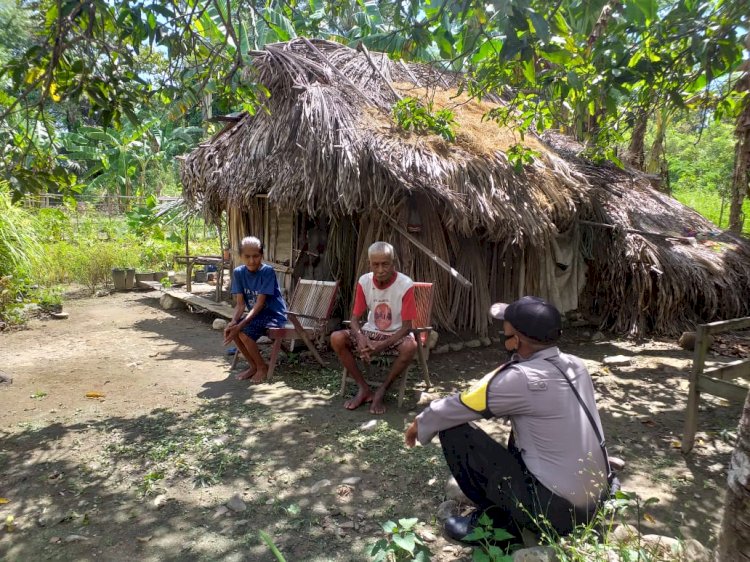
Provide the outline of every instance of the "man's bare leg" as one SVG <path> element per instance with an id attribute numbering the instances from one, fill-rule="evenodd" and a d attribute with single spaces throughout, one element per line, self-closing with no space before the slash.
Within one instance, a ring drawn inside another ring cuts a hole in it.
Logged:
<path id="1" fill-rule="evenodd" d="M 377 390 L 372 399 L 372 403 L 370 407 L 370 413 L 379 415 L 385 413 L 384 398 L 386 392 L 390 386 L 410 365 L 416 353 L 417 345 L 413 339 L 409 338 L 404 340 L 398 348 L 399 354 L 393 364 L 390 371 L 387 376 L 385 381 Z"/>
<path id="2" fill-rule="evenodd" d="M 344 407 L 349 410 L 355 410 L 363 404 L 372 400 L 373 394 L 357 364 L 356 359 L 352 352 L 350 339 L 348 330 L 341 330 L 331 334 L 331 345 L 342 364 L 358 385 L 359 390 L 356 396 L 344 403 Z"/>
<path id="3" fill-rule="evenodd" d="M 242 380 L 250 379 L 250 383 L 257 384 L 263 382 L 267 378 L 268 367 L 261 355 L 257 344 L 241 331 L 235 341 L 238 347 L 245 357 L 250 365 L 249 369 L 237 375 L 237 379 Z"/>

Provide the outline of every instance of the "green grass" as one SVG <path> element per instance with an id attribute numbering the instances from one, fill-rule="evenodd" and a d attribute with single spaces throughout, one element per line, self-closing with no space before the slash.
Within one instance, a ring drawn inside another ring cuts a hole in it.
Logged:
<path id="1" fill-rule="evenodd" d="M 700 190 L 680 190 L 673 192 L 673 196 L 682 203 L 693 209 L 723 229 L 728 228 L 729 210 L 729 200 L 725 201 L 722 215 L 722 204 L 720 195 L 716 191 Z M 743 205 L 743 209 L 745 220 L 743 227 L 743 234 L 750 234 L 750 200 L 746 199 Z"/>

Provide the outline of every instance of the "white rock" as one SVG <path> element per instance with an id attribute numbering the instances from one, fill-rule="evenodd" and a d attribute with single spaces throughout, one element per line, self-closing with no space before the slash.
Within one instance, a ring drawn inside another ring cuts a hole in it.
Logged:
<path id="1" fill-rule="evenodd" d="M 605 335 L 600 331 L 596 331 L 591 337 L 591 341 L 601 341 L 605 339 Z"/>
<path id="2" fill-rule="evenodd" d="M 488 337 L 484 337 L 480 339 L 482 346 L 487 347 L 491 345 L 492 345 L 492 340 Z"/>
<path id="3" fill-rule="evenodd" d="M 692 538 L 684 539 L 682 546 L 682 551 L 680 560 L 684 562 L 711 562 L 711 554 L 709 550 L 698 541 Z"/>
<path id="4" fill-rule="evenodd" d="M 436 400 L 440 399 L 440 395 L 436 393 L 432 393 L 421 391 L 416 391 L 416 395 L 417 405 L 425 406 Z"/>
<path id="5" fill-rule="evenodd" d="M 626 365 L 631 363 L 632 357 L 621 355 L 614 356 L 604 357 L 603 363 L 607 365 Z"/>
<path id="6" fill-rule="evenodd" d="M 63 540 L 63 542 L 68 543 L 87 541 L 89 540 L 89 538 L 84 536 L 75 534 L 73 534 L 66 536 Z"/>
<path id="7" fill-rule="evenodd" d="M 356 476 L 352 476 L 354 477 L 349 477 L 342 480 L 342 484 L 350 486 L 356 486 L 362 481 L 362 477 Z"/>
<path id="8" fill-rule="evenodd" d="M 448 344 L 449 348 L 450 351 L 457 352 L 462 350 L 464 346 L 463 342 L 456 342 L 458 343 L 454 343 Z"/>
<path id="9" fill-rule="evenodd" d="M 512 560 L 514 562 L 557 562 L 558 559 L 554 551 L 551 547 L 542 547 L 538 546 L 536 547 L 520 549 L 513 553 Z"/>
<path id="10" fill-rule="evenodd" d="M 214 519 L 221 517 L 226 516 L 230 511 L 228 507 L 224 505 L 222 505 L 218 507 L 213 516 Z"/>
<path id="11" fill-rule="evenodd" d="M 478 339 L 473 339 L 475 340 L 470 340 L 466 342 L 465 341 L 465 346 L 469 348 L 477 348 L 481 346 L 481 341 Z"/>
<path id="12" fill-rule="evenodd" d="M 432 330 L 429 334 L 427 341 L 427 345 L 428 349 L 432 350 L 436 347 L 438 342 L 439 336 L 438 332 L 434 330 Z"/>
<path id="13" fill-rule="evenodd" d="M 449 344 L 445 344 L 437 347 L 432 351 L 433 354 L 437 354 L 438 355 L 448 353 L 450 350 L 450 346 Z"/>
<path id="14" fill-rule="evenodd" d="M 49 315 L 54 319 L 66 319 L 69 317 L 69 313 L 65 312 L 53 312 Z"/>
<path id="15" fill-rule="evenodd" d="M 313 494 L 317 494 L 321 489 L 332 485 L 331 481 L 327 479 L 324 479 L 317 482 L 311 487 L 310 492 Z"/>
<path id="16" fill-rule="evenodd" d="M 677 553 L 682 549 L 678 539 L 671 537 L 653 534 L 649 534 L 641 536 L 641 544 L 647 549 L 654 549 L 663 553 Z"/>
<path id="17" fill-rule="evenodd" d="M 160 298 L 160 303 L 161 307 L 165 310 L 173 310 L 180 309 L 184 307 L 184 303 L 178 299 L 175 298 L 165 293 Z"/>
<path id="18" fill-rule="evenodd" d="M 219 318 L 215 318 L 212 324 L 212 328 L 217 331 L 225 329 L 227 325 L 227 321 L 225 319 Z"/>
<path id="19" fill-rule="evenodd" d="M 625 468 L 626 462 L 622 459 L 618 457 L 609 456 L 609 460 L 611 468 L 616 471 L 621 471 Z"/>
<path id="20" fill-rule="evenodd" d="M 165 505 L 167 501 L 167 496 L 164 494 L 160 494 L 155 497 L 152 503 L 153 507 L 157 509 L 159 509 Z"/>
<path id="21" fill-rule="evenodd" d="M 445 493 L 448 500 L 455 500 L 458 504 L 462 504 L 475 505 L 463 492 L 460 488 L 455 478 L 451 475 L 446 482 L 445 489 Z"/>
<path id="22" fill-rule="evenodd" d="M 426 542 L 433 542 L 437 540 L 437 538 L 435 534 L 430 531 L 425 529 L 426 530 L 419 530 L 418 535 Z"/>
<path id="23" fill-rule="evenodd" d="M 371 432 L 375 430 L 377 426 L 384 422 L 382 420 L 378 419 L 374 419 L 368 421 L 359 426 L 360 431 Z"/>
<path id="24" fill-rule="evenodd" d="M 239 494 L 234 494 L 226 504 L 229 509 L 237 513 L 244 512 L 247 508 L 245 503 Z"/>
<path id="25" fill-rule="evenodd" d="M 609 537 L 613 542 L 621 544 L 630 542 L 637 539 L 639 534 L 637 528 L 628 524 L 620 524 L 610 533 Z"/>
<path id="26" fill-rule="evenodd" d="M 441 503 L 438 507 L 436 515 L 439 521 L 443 521 L 456 514 L 458 510 L 458 505 L 456 501 L 452 500 L 448 500 Z"/>

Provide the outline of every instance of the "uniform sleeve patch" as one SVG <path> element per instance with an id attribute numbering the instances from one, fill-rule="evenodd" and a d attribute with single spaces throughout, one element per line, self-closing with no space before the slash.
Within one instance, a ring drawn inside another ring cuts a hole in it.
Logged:
<path id="1" fill-rule="evenodd" d="M 470 409 L 478 413 L 486 412 L 487 406 L 487 386 L 492 377 L 491 376 L 487 376 L 481 380 L 468 390 L 460 393 L 460 402 Z"/>

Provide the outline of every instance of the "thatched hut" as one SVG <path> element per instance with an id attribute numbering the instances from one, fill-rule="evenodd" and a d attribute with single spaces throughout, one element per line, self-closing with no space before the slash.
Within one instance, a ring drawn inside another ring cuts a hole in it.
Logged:
<path id="1" fill-rule="evenodd" d="M 496 103 L 471 99 L 459 88 L 461 77 L 426 66 L 392 61 L 385 54 L 361 52 L 330 42 L 299 39 L 253 53 L 257 78 L 270 92 L 266 105 L 255 114 L 242 114 L 184 160 L 181 173 L 186 199 L 214 220 L 227 211 L 232 246 L 246 233 L 259 234 L 266 240 L 268 260 L 295 268 L 300 277 L 340 279 L 343 291 L 342 311 L 348 309 L 355 280 L 366 268 L 366 247 L 377 238 L 391 241 L 398 250 L 401 270 L 417 279 L 435 282 L 434 323 L 442 329 L 487 334 L 489 303 L 534 293 L 551 299 L 564 311 L 581 310 L 605 327 L 632 334 L 677 332 L 694 322 L 750 314 L 750 247 L 744 239 L 721 233 L 703 217 L 650 187 L 645 177 L 610 166 L 596 166 L 578 156 L 581 149 L 562 136 L 520 138 L 514 131 L 482 118 Z M 433 134 L 416 134 L 397 127 L 391 109 L 400 98 L 409 96 L 454 112 L 456 124 L 455 143 Z M 518 142 L 539 154 L 519 172 L 510 164 L 506 152 Z M 433 258 L 449 264 L 471 283 L 471 288 L 460 283 Z M 707 242 L 687 235 L 709 232 Z"/>

